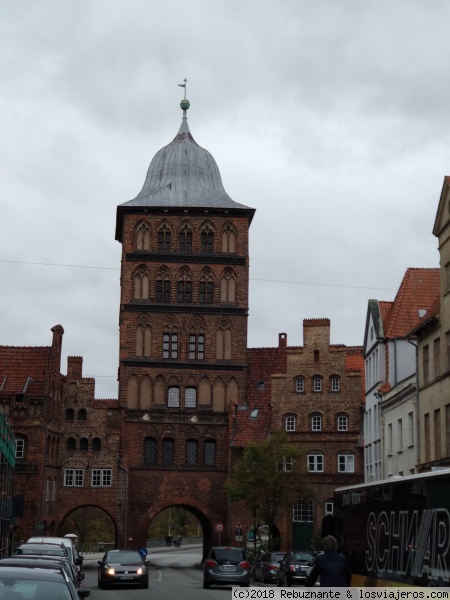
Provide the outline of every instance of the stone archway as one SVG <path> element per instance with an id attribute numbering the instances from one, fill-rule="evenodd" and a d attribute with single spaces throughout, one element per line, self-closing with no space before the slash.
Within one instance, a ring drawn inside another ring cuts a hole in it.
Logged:
<path id="1" fill-rule="evenodd" d="M 58 535 L 65 535 L 69 533 L 78 535 L 78 547 L 81 552 L 100 552 L 107 549 L 116 547 L 117 541 L 117 527 L 113 516 L 107 510 L 95 505 L 85 505 L 74 508 L 63 517 L 60 521 Z"/>
<path id="2" fill-rule="evenodd" d="M 197 520 L 201 528 L 203 541 L 203 559 L 205 558 L 212 544 L 213 528 L 213 524 L 204 506 L 200 505 L 195 501 L 191 499 L 185 499 L 177 498 L 176 502 L 167 500 L 165 500 L 155 503 L 148 512 L 147 517 L 147 530 L 148 530 L 152 522 L 159 514 L 168 509 L 173 508 L 181 508 L 191 513 Z"/>

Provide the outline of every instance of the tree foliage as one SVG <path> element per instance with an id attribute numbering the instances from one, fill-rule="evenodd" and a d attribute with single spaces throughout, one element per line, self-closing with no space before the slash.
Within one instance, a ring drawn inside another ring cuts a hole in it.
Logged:
<path id="1" fill-rule="evenodd" d="M 287 434 L 282 431 L 272 434 L 269 440 L 262 442 L 254 442 L 245 448 L 241 459 L 234 465 L 232 477 L 225 484 L 225 488 L 233 501 L 241 501 L 251 514 L 255 525 L 265 523 L 269 529 L 269 547 L 271 548 L 274 525 L 292 505 L 297 498 L 304 497 L 309 491 L 309 482 L 301 465 L 301 452 L 297 446 L 289 442 Z"/>

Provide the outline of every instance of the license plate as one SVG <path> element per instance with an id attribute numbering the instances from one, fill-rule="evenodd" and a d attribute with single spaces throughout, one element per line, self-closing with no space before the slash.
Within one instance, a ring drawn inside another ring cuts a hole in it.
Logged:
<path id="1" fill-rule="evenodd" d="M 235 571 L 236 569 L 237 568 L 233 565 L 222 565 L 221 568 L 222 571 Z"/>
<path id="2" fill-rule="evenodd" d="M 120 576 L 120 580 L 131 580 L 134 578 L 131 576 Z"/>

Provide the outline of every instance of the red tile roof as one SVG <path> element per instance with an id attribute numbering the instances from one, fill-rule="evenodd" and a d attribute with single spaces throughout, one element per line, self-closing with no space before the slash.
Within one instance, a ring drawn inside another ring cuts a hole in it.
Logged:
<path id="1" fill-rule="evenodd" d="M 119 403 L 118 399 L 95 399 L 94 402 L 93 407 L 95 408 L 118 409 L 119 407 Z"/>
<path id="2" fill-rule="evenodd" d="M 32 396 L 42 396 L 45 392 L 45 376 L 51 365 L 51 347 L 22 347 L 0 346 L 0 395 L 4 395 L 3 396 L 22 393 L 25 385 L 30 376 L 32 379 L 27 388 L 27 395 Z"/>
<path id="3" fill-rule="evenodd" d="M 386 338 L 394 339 L 395 338 L 406 337 L 415 326 L 420 319 L 419 310 L 428 310 L 432 305 L 439 293 L 440 279 L 440 273 L 439 269 L 419 268 L 409 268 L 406 272 L 394 301 L 387 316 L 383 321 L 384 334 Z"/>
<path id="4" fill-rule="evenodd" d="M 232 429 L 232 442 L 234 446 L 243 447 L 254 441 L 261 441 L 266 440 L 270 432 L 271 420 L 271 375 L 278 373 L 286 373 L 287 367 L 287 347 L 275 347 L 273 348 L 260 348 L 248 349 L 247 354 L 248 363 L 246 396 L 247 400 L 247 407 L 243 410 L 237 409 L 234 415 L 235 420 Z M 264 386 L 262 390 L 262 382 L 264 382 Z"/>

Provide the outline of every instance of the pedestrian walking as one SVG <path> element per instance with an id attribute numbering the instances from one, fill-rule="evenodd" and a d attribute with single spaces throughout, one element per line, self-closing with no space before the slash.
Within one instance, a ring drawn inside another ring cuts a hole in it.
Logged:
<path id="1" fill-rule="evenodd" d="M 337 540 L 332 536 L 326 536 L 322 541 L 323 548 L 324 552 L 317 555 L 314 562 L 312 570 L 307 578 L 306 587 L 313 587 L 319 577 L 321 587 L 349 587 L 351 580 L 351 571 L 347 560 L 345 556 L 338 552 L 337 545 Z"/>

